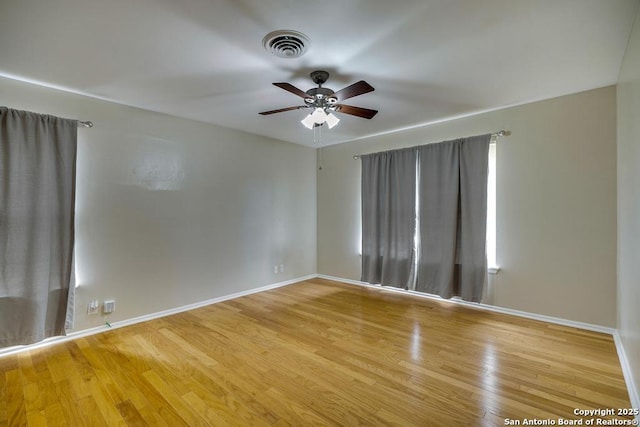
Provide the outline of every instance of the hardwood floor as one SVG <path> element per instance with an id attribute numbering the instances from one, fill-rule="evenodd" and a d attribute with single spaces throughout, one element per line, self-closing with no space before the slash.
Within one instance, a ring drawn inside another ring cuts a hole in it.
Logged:
<path id="1" fill-rule="evenodd" d="M 477 426 L 517 425 L 526 419 L 609 419 L 614 417 L 574 416 L 574 409 L 630 408 L 630 404 L 612 336 L 468 308 L 451 303 L 316 279 L 44 348 L 0 358 L 0 425 L 42 426 L 198 426 L 202 425 L 291 426 L 324 425 Z"/>

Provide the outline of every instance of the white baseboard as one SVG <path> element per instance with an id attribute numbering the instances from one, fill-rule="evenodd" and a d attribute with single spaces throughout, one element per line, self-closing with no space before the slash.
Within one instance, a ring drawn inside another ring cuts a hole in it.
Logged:
<path id="1" fill-rule="evenodd" d="M 110 326 L 104 325 L 75 332 L 71 332 L 64 336 L 50 338 L 35 344 L 29 345 L 11 347 L 4 349 L 0 349 L 0 357 L 31 350 L 88 336 L 131 325 L 187 311 L 228 300 L 269 290 L 285 286 L 302 281 L 311 279 L 318 276 L 313 274 L 260 287 L 218 297 L 170 309 L 133 318 L 114 322 L 109 324 Z"/>
<path id="2" fill-rule="evenodd" d="M 620 336 L 618 331 L 616 330 L 613 335 L 621 365 L 628 391 L 632 408 L 640 409 L 640 394 L 633 380 L 632 371 Z M 636 418 L 640 426 L 640 414 Z"/>
<path id="3" fill-rule="evenodd" d="M 637 387 L 634 383 L 629 362 L 617 329 L 603 326 L 580 322 L 549 316 L 484 304 L 467 302 L 459 299 L 453 299 L 447 300 L 434 295 L 417 292 L 409 291 L 397 288 L 374 285 L 364 282 L 325 275 L 317 275 L 317 277 L 349 284 L 368 287 L 430 299 L 435 299 L 456 304 L 460 304 L 473 308 L 506 314 L 566 326 L 597 332 L 609 334 L 613 337 L 629 395 L 631 406 L 633 408 L 640 408 L 640 399 Z M 640 415 L 636 418 L 640 425 Z"/>

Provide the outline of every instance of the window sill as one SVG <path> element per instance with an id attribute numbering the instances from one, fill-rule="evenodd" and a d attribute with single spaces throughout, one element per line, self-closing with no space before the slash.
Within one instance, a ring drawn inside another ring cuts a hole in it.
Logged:
<path id="1" fill-rule="evenodd" d="M 487 273 L 489 274 L 494 275 L 498 274 L 501 269 L 500 267 L 496 266 L 492 267 L 488 267 L 487 269 Z"/>

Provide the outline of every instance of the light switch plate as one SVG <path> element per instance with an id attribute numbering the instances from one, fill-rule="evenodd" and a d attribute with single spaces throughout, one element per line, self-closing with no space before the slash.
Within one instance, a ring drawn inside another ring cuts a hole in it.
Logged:
<path id="1" fill-rule="evenodd" d="M 103 304 L 103 314 L 109 314 L 114 312 L 115 310 L 115 300 L 105 300 Z"/>

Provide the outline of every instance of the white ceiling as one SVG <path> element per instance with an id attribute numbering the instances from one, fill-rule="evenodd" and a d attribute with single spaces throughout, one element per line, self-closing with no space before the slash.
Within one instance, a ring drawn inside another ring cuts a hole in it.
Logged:
<path id="1" fill-rule="evenodd" d="M 288 82 L 305 91 L 314 86 L 307 74 L 316 69 L 326 69 L 332 74 L 325 86 L 336 91 L 363 78 L 377 90 L 348 100 L 347 104 L 380 110 L 371 121 L 342 114 L 339 126 L 322 132 L 323 146 L 451 118 L 615 84 L 640 0 L 193 0 L 0 0 L 0 75 L 40 83 L 128 105 L 221 125 L 291 142 L 313 146 L 313 133 L 298 122 L 309 112 L 298 110 L 267 116 L 257 114 L 261 111 L 303 104 L 303 99 L 270 84 L 274 82 Z M 305 33 L 312 41 L 308 53 L 297 59 L 281 59 L 264 51 L 261 40 L 270 30 L 291 29 Z M 89 120 L 99 121 L 99 117 L 85 117 Z"/>

